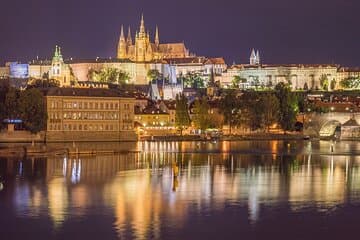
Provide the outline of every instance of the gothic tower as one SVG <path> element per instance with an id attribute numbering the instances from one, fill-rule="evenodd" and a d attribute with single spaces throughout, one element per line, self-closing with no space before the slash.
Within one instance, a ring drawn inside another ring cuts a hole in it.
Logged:
<path id="1" fill-rule="evenodd" d="M 128 29 L 127 41 L 127 45 L 128 47 L 132 45 L 133 44 L 132 41 L 131 32 L 130 25 Z"/>
<path id="2" fill-rule="evenodd" d="M 259 50 L 257 50 L 256 55 L 256 64 L 259 65 L 260 63 L 260 55 Z"/>
<path id="3" fill-rule="evenodd" d="M 159 35 L 158 26 L 156 26 L 155 40 L 155 44 L 158 49 L 159 47 L 160 42 L 159 39 Z"/>
<path id="4" fill-rule="evenodd" d="M 143 62 L 152 59 L 151 52 L 150 42 L 149 33 L 148 35 L 145 31 L 145 27 L 143 15 L 142 14 L 140 28 L 139 32 L 136 36 L 135 43 L 135 61 L 139 62 Z"/>
<path id="5" fill-rule="evenodd" d="M 119 41 L 118 45 L 117 58 L 122 59 L 128 58 L 127 57 L 127 42 L 126 42 L 124 33 L 123 26 L 121 26 L 121 32 Z"/>
<path id="6" fill-rule="evenodd" d="M 252 65 L 256 65 L 256 54 L 254 49 L 252 49 L 252 52 L 251 52 L 249 64 Z"/>
<path id="7" fill-rule="evenodd" d="M 251 56 L 250 55 L 250 60 L 249 64 L 252 65 L 259 65 L 260 63 L 260 54 L 258 49 L 255 53 L 255 51 L 256 50 L 252 49 Z"/>
<path id="8" fill-rule="evenodd" d="M 64 63 L 63 58 L 61 52 L 61 50 L 59 46 L 56 46 L 54 55 L 52 61 L 52 63 L 51 76 L 56 77 L 58 77 L 62 75 L 62 68 Z"/>

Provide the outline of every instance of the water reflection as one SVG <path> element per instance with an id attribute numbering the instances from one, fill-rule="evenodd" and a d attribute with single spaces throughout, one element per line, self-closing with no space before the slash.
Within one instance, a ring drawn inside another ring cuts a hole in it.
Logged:
<path id="1" fill-rule="evenodd" d="M 59 230 L 66 228 L 66 222 L 76 219 L 83 220 L 93 215 L 100 217 L 113 216 L 113 229 L 119 238 L 161 238 L 165 231 L 176 232 L 189 227 L 187 222 L 191 219 L 214 215 L 227 209 L 246 209 L 247 215 L 241 215 L 251 225 L 256 225 L 263 215 L 264 209 L 283 207 L 294 214 L 313 207 L 317 212 L 331 211 L 350 202 L 360 204 L 360 156 L 336 155 L 283 155 L 271 154 L 261 155 L 216 153 L 206 154 L 199 152 L 186 153 L 192 149 L 197 151 L 196 143 L 145 143 L 142 152 L 101 156 L 59 157 L 20 159 L 0 159 L 0 173 L 6 180 L 7 187 L 0 192 L 0 210 L 7 206 L 14 210 L 15 216 L 6 216 L 18 218 L 51 220 L 53 228 Z M 226 142 L 213 145 L 225 150 L 244 148 L 248 143 L 238 146 Z M 277 143 L 268 143 L 267 151 L 276 152 L 285 145 Z M 309 145 L 304 145 L 298 152 L 308 151 Z M 187 151 L 178 152 L 178 147 Z"/>

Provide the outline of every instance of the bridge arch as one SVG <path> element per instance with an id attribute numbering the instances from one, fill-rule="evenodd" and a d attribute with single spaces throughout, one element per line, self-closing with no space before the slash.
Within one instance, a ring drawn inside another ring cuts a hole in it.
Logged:
<path id="1" fill-rule="evenodd" d="M 335 132 L 338 127 L 341 127 L 341 122 L 340 122 L 337 120 L 329 120 L 322 124 L 319 131 L 319 136 L 324 138 L 331 137 L 335 135 Z"/>

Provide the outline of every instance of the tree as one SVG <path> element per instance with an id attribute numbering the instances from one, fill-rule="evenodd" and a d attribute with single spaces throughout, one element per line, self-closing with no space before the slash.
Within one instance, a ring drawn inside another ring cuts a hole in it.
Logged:
<path id="1" fill-rule="evenodd" d="M 239 75 L 237 75 L 233 77 L 232 82 L 232 87 L 235 88 L 239 88 L 240 82 L 241 84 L 241 79 Z"/>
<path id="2" fill-rule="evenodd" d="M 13 119 L 17 117 L 18 117 L 18 105 L 19 91 L 14 88 L 15 87 L 10 87 L 7 93 L 6 94 L 4 106 L 5 106 L 5 114 L 9 119 Z"/>
<path id="3" fill-rule="evenodd" d="M 156 69 L 151 69 L 153 70 L 149 70 L 147 73 L 147 78 L 151 81 L 157 80 L 161 79 L 161 75 L 159 71 Z"/>
<path id="4" fill-rule="evenodd" d="M 331 90 L 335 90 L 336 84 L 336 80 L 334 79 L 332 79 L 330 83 L 330 88 Z"/>
<path id="5" fill-rule="evenodd" d="M 118 75 L 118 84 L 121 85 L 128 84 L 129 80 L 130 80 L 130 76 L 129 73 L 121 70 L 119 70 Z"/>
<path id="6" fill-rule="evenodd" d="M 42 76 L 42 79 L 49 79 L 49 72 L 44 72 Z"/>
<path id="7" fill-rule="evenodd" d="M 275 95 L 273 94 L 268 93 L 260 97 L 260 105 L 262 106 L 263 110 L 262 122 L 265 128 L 269 131 L 270 126 L 278 121 L 279 105 L 279 101 Z"/>
<path id="8" fill-rule="evenodd" d="M 205 86 L 205 82 L 203 78 L 201 77 L 199 73 L 187 73 L 183 79 L 185 87 L 198 88 L 203 88 Z"/>
<path id="9" fill-rule="evenodd" d="M 46 118 L 47 120 L 46 112 L 44 106 L 44 101 L 43 96 L 40 90 L 35 88 L 31 88 L 21 92 L 19 102 L 19 111 L 23 122 L 26 129 L 32 133 L 36 133 L 44 129 L 46 124 Z"/>
<path id="10" fill-rule="evenodd" d="M 92 68 L 91 67 L 88 71 L 87 77 L 89 81 L 96 81 L 97 79 L 97 75 L 100 73 L 98 72 Z"/>
<path id="11" fill-rule="evenodd" d="M 303 90 L 307 91 L 309 89 L 308 86 L 307 82 L 305 82 L 304 85 Z"/>
<path id="12" fill-rule="evenodd" d="M 175 121 L 175 125 L 180 131 L 182 137 L 183 131 L 183 130 L 190 126 L 191 122 L 188 109 L 187 100 L 186 96 L 182 94 L 176 96 L 176 104 Z"/>
<path id="13" fill-rule="evenodd" d="M 208 104 L 206 96 L 201 99 L 199 99 L 195 100 L 194 113 L 193 120 L 195 127 L 201 130 L 201 131 L 205 131 L 210 125 L 209 110 L 210 108 Z"/>
<path id="14" fill-rule="evenodd" d="M 99 81 L 103 83 L 118 83 L 118 80 L 119 70 L 114 68 L 104 68 L 106 69 L 102 69 L 99 74 Z"/>
<path id="15" fill-rule="evenodd" d="M 224 116 L 215 111 L 215 112 L 209 115 L 209 119 L 210 125 L 208 125 L 212 128 L 218 128 L 218 129 L 222 128 L 222 127 L 224 123 Z"/>
<path id="16" fill-rule="evenodd" d="M 275 86 L 276 95 L 279 101 L 279 123 L 283 130 L 284 130 L 284 134 L 286 131 L 293 130 L 294 125 L 296 121 L 296 117 L 298 110 L 298 106 L 296 96 L 292 94 L 289 86 L 283 83 L 280 83 Z"/>
<path id="17" fill-rule="evenodd" d="M 32 79 L 28 85 L 27 88 L 44 88 L 59 87 L 61 82 L 55 79 L 48 79 L 44 78 L 46 79 Z"/>
<path id="18" fill-rule="evenodd" d="M 347 78 L 346 78 L 340 81 L 340 86 L 346 89 L 359 89 L 360 87 L 360 78 L 358 77 L 349 77 Z"/>
<path id="19" fill-rule="evenodd" d="M 9 90 L 10 86 L 9 79 L 5 79 L 7 80 L 0 80 L 0 129 L 1 129 L 6 126 L 5 125 L 3 121 L 7 116 L 5 104 L 6 97 L 7 93 Z"/>
<path id="20" fill-rule="evenodd" d="M 237 104 L 238 104 L 236 96 L 235 91 L 231 90 L 232 91 L 227 92 L 223 98 L 221 99 L 220 106 L 220 111 L 224 116 L 224 120 L 229 126 L 229 132 L 231 135 L 232 126 L 235 121 L 235 116 L 237 115 L 238 111 Z"/>
<path id="21" fill-rule="evenodd" d="M 235 122 L 232 123 L 235 125 L 244 125 L 248 127 L 249 129 L 254 130 L 261 128 L 262 122 L 262 115 L 263 111 L 260 101 L 260 93 L 255 91 L 248 91 L 250 92 L 246 92 L 240 97 L 238 107 L 239 109 L 237 114 L 235 118 Z"/>
<path id="22" fill-rule="evenodd" d="M 317 86 L 315 86 L 315 79 L 313 75 L 310 77 L 312 77 L 311 82 L 311 90 L 313 90 L 317 88 Z"/>
<path id="23" fill-rule="evenodd" d="M 326 74 L 322 74 L 324 75 L 321 75 L 320 80 L 320 85 L 322 90 L 328 90 L 329 85 L 329 81 Z"/>

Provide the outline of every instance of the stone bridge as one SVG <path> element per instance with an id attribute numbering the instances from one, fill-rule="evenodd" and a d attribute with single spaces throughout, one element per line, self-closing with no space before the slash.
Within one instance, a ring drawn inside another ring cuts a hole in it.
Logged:
<path id="1" fill-rule="evenodd" d="M 331 112 L 327 113 L 316 113 L 306 114 L 304 120 L 304 134 L 307 135 L 317 137 L 329 137 L 333 136 L 337 127 L 342 127 L 340 126 L 352 118 L 354 118 L 359 124 L 360 120 L 360 113 L 353 113 L 347 112 L 349 113 L 339 112 Z"/>

